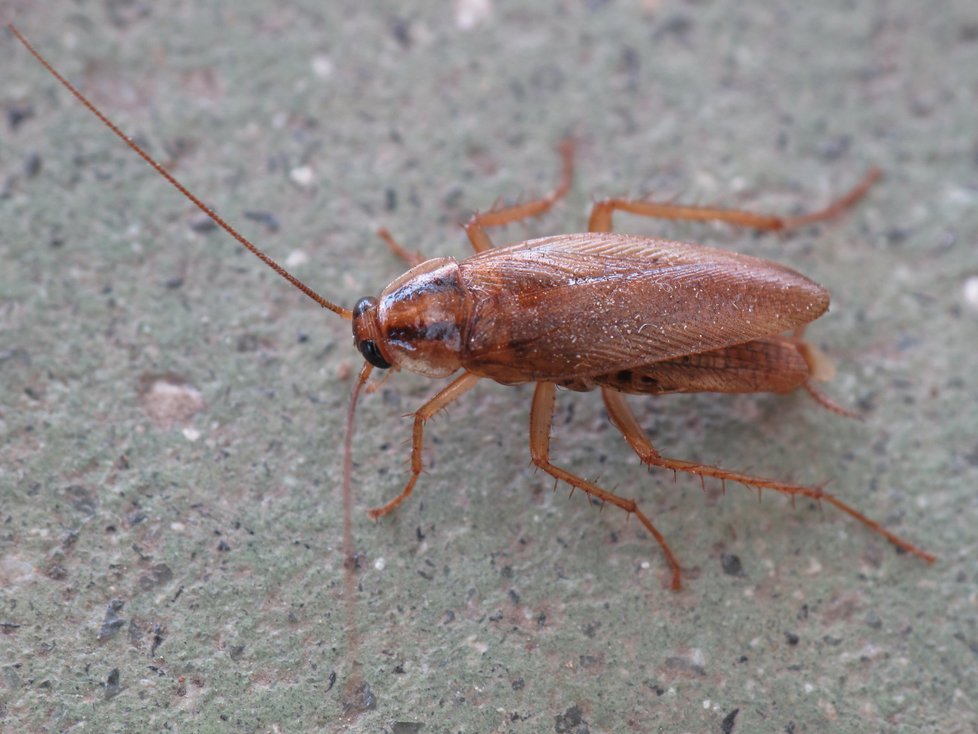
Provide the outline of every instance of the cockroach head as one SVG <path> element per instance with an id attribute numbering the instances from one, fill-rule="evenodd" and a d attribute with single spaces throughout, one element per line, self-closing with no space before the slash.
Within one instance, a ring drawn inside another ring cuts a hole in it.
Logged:
<path id="1" fill-rule="evenodd" d="M 355 345 L 369 364 L 382 369 L 399 368 L 431 377 L 446 377 L 461 368 L 462 332 L 468 309 L 468 295 L 462 281 L 458 264 L 453 258 L 437 258 L 422 263 L 396 279 L 376 298 L 362 298 L 351 313 Z"/>

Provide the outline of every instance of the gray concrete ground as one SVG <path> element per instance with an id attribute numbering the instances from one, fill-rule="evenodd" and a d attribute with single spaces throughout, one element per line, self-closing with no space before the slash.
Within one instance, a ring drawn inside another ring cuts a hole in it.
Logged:
<path id="1" fill-rule="evenodd" d="M 49 58 L 202 196 L 314 287 L 348 307 L 404 270 L 373 233 L 380 224 L 428 255 L 467 255 L 459 225 L 474 209 L 548 190 L 558 170 L 553 145 L 569 132 L 578 140 L 578 175 L 569 198 L 547 217 L 500 232 L 498 242 L 583 228 L 591 197 L 632 193 L 790 213 L 822 204 L 877 163 L 888 177 L 844 220 L 784 236 L 619 218 L 619 228 L 724 246 L 789 263 L 833 291 L 833 311 L 808 331 L 839 363 L 830 394 L 866 413 L 864 424 L 826 413 L 805 396 L 683 397 L 631 401 L 664 453 L 809 483 L 831 480 L 831 490 L 941 557 L 929 568 L 833 510 L 752 493 L 644 471 L 605 419 L 597 395 L 560 395 L 554 454 L 563 465 L 641 501 L 684 563 L 687 588 L 675 595 L 657 546 L 619 511 L 599 512 L 531 470 L 526 439 L 530 389 L 482 385 L 432 425 L 420 488 L 397 515 L 372 524 L 362 512 L 397 494 L 406 476 L 408 414 L 437 388 L 425 379 L 399 374 L 363 401 L 356 440 L 354 531 L 361 561 L 354 598 L 344 595 L 339 488 L 344 412 L 358 361 L 346 323 L 318 309 L 207 223 L 54 83 L 6 33 L 0 35 L 0 223 L 0 727 L 3 731 L 770 732 L 966 732 L 978 730 L 975 374 L 978 327 L 978 9 L 973 2 L 769 2 L 570 0 L 540 3 L 464 0 L 449 3 L 131 2 L 21 4 L 12 15 Z M 348 604 L 353 604 L 364 688 L 352 699 Z"/>

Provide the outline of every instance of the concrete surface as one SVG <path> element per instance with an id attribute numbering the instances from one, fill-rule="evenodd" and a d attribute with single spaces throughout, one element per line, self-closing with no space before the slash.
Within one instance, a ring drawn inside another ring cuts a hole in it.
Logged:
<path id="1" fill-rule="evenodd" d="M 14 3 L 14 17 L 48 57 L 187 183 L 310 284 L 348 307 L 404 270 L 372 233 L 381 224 L 425 254 L 468 254 L 458 226 L 474 209 L 548 190 L 558 170 L 553 145 L 569 132 L 580 142 L 574 191 L 551 216 L 497 234 L 497 242 L 583 228 L 591 196 L 631 193 L 789 213 L 818 206 L 877 163 L 888 176 L 849 217 L 786 236 L 619 218 L 620 229 L 706 242 L 784 261 L 831 288 L 833 310 L 808 333 L 839 362 L 831 395 L 866 412 L 865 424 L 836 417 L 801 395 L 724 398 L 709 395 L 632 401 L 644 424 L 667 454 L 811 483 L 828 480 L 839 495 L 941 557 L 929 568 L 832 510 L 750 493 L 644 471 L 605 419 L 597 395 L 561 394 L 555 432 L 558 462 L 642 502 L 684 564 L 687 588 L 674 595 L 657 546 L 618 511 L 599 512 L 530 469 L 526 437 L 530 389 L 481 385 L 431 427 L 423 482 L 398 515 L 373 524 L 362 512 L 397 494 L 406 476 L 408 414 L 437 388 L 428 380 L 399 374 L 362 402 L 355 451 L 357 593 L 345 597 L 339 488 L 344 411 L 358 360 L 345 324 L 295 292 L 198 215 L 55 84 L 6 33 L 0 35 L 0 223 L 0 727 L 3 731 L 768 732 L 966 732 L 978 730 L 976 343 L 978 339 L 978 7 L 972 2 L 767 2 L 576 0 L 545 2 L 151 2 Z M 364 688 L 352 693 L 348 604 L 353 604 Z"/>

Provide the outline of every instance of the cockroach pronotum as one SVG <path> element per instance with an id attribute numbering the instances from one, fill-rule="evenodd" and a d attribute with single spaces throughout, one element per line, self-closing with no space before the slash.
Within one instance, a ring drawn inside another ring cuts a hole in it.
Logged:
<path id="1" fill-rule="evenodd" d="M 348 483 L 353 412 L 359 393 L 374 369 L 404 369 L 431 377 L 459 375 L 414 413 L 410 477 L 400 494 L 368 514 L 375 519 L 388 514 L 409 497 L 421 473 L 424 423 L 485 378 L 507 385 L 535 382 L 529 425 L 532 462 L 555 479 L 636 517 L 659 544 L 671 571 L 671 588 L 681 588 L 681 568 L 665 539 L 636 504 L 550 462 L 550 434 L 557 387 L 580 391 L 599 389 L 611 421 L 645 465 L 802 497 L 833 505 L 903 550 L 932 564 L 936 556 L 908 542 L 821 488 L 801 486 L 659 455 L 628 406 L 624 394 L 654 395 L 680 392 L 787 393 L 803 387 L 824 407 L 846 414 L 811 383 L 822 367 L 816 351 L 801 338 L 804 327 L 828 310 L 829 292 L 794 270 L 766 260 L 703 246 L 610 232 L 614 211 L 675 220 L 711 220 L 764 230 L 782 230 L 835 217 L 860 199 L 881 174 L 875 168 L 850 192 L 819 211 L 787 219 L 736 210 L 687 206 L 630 199 L 608 199 L 594 204 L 587 233 L 551 236 L 495 248 L 485 230 L 544 213 L 570 189 L 574 148 L 569 140 L 560 145 L 563 169 L 558 187 L 546 197 L 474 215 L 464 229 L 476 254 L 461 261 L 447 257 L 424 260 L 401 247 L 384 229 L 378 234 L 413 266 L 375 297 L 362 298 L 350 311 L 320 296 L 241 235 L 129 138 L 42 57 L 11 23 L 6 27 L 50 73 L 122 140 L 211 219 L 276 272 L 323 307 L 352 322 L 354 344 L 365 360 L 351 398 L 344 462 Z"/>

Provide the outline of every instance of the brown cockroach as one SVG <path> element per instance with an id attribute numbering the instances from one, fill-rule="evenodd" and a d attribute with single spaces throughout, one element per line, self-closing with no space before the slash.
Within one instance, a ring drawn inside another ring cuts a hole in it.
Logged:
<path id="1" fill-rule="evenodd" d="M 611 421 L 645 465 L 802 497 L 833 505 L 903 550 L 932 563 L 935 558 L 821 488 L 801 486 L 659 455 L 629 407 L 624 394 L 789 392 L 804 387 L 822 406 L 846 414 L 811 384 L 821 366 L 815 350 L 801 338 L 804 327 L 828 310 L 828 291 L 790 268 L 758 258 L 703 246 L 610 232 L 614 211 L 675 220 L 711 220 L 764 230 L 783 230 L 835 217 L 860 199 L 881 174 L 874 168 L 853 190 L 819 211 L 787 219 L 742 211 L 628 199 L 608 199 L 594 204 L 587 233 L 557 235 L 494 248 L 485 229 L 540 215 L 567 193 L 572 179 L 573 151 L 569 140 L 559 146 L 564 167 L 558 187 L 547 197 L 474 215 L 464 229 L 476 254 L 459 262 L 449 257 L 426 260 L 403 249 L 384 229 L 378 234 L 414 267 L 388 285 L 377 298 L 367 297 L 348 310 L 320 296 L 281 267 L 198 199 L 69 83 L 31 45 L 11 23 L 7 28 L 53 76 L 122 140 L 209 217 L 276 272 L 323 307 L 352 322 L 354 344 L 366 361 L 355 385 L 350 406 L 344 463 L 348 477 L 353 413 L 358 395 L 373 369 L 404 369 L 431 377 L 459 375 L 414 413 L 410 477 L 400 494 L 368 514 L 375 519 L 390 513 L 411 494 L 422 471 L 423 434 L 426 421 L 485 378 L 507 385 L 535 382 L 529 426 L 532 463 L 554 478 L 637 517 L 659 545 L 671 569 L 671 588 L 681 587 L 681 568 L 665 539 L 637 504 L 550 462 L 550 435 L 557 387 L 581 391 L 599 389 Z"/>

